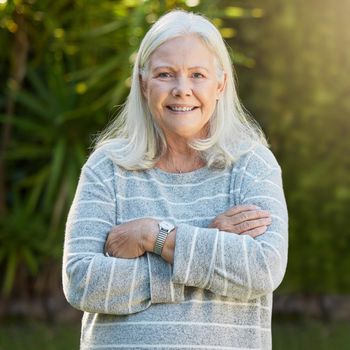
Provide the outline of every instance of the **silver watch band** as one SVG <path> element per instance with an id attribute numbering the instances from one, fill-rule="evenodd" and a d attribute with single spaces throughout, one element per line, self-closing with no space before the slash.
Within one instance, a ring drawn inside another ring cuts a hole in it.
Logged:
<path id="1" fill-rule="evenodd" d="M 153 250 L 154 253 L 158 255 L 161 255 L 164 245 L 166 239 L 168 235 L 175 227 L 173 224 L 163 221 L 159 224 L 159 232 L 157 236 L 155 244 Z"/>
<path id="2" fill-rule="evenodd" d="M 160 228 L 160 230 L 157 236 L 157 237 L 154 248 L 154 253 L 160 255 L 161 255 L 166 238 L 167 238 L 168 232 Z"/>

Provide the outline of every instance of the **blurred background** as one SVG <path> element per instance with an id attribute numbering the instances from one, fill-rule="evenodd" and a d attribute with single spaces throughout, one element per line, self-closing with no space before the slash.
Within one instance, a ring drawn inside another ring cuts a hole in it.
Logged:
<path id="1" fill-rule="evenodd" d="M 245 106 L 263 127 L 273 151 L 281 165 L 290 217 L 290 243 L 288 268 L 284 281 L 275 293 L 273 333 L 274 349 L 350 349 L 350 229 L 347 220 L 350 215 L 350 29 L 349 24 L 350 0 L 240 0 L 99 0 L 0 0 L 0 301 L 0 349 L 78 349 L 80 312 L 73 310 L 64 300 L 61 284 L 61 261 L 66 216 L 74 194 L 81 167 L 90 151 L 94 137 L 111 121 L 116 109 L 125 99 L 128 93 L 132 64 L 140 41 L 151 24 L 165 12 L 174 8 L 182 8 L 207 15 L 219 28 L 229 47 L 236 70 L 240 98 Z"/>

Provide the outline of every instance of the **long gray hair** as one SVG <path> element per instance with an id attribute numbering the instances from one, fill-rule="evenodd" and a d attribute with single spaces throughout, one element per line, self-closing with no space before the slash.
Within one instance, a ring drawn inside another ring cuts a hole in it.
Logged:
<path id="1" fill-rule="evenodd" d="M 214 113 L 210 120 L 208 138 L 192 140 L 189 146 L 198 151 L 209 168 L 224 168 L 230 165 L 255 144 L 260 143 L 267 145 L 265 137 L 262 131 L 255 121 L 245 112 L 239 100 L 236 90 L 231 59 L 227 49 L 219 31 L 210 21 L 203 16 L 181 10 L 174 10 L 161 17 L 149 30 L 142 41 L 134 65 L 130 93 L 125 103 L 113 122 L 99 136 L 95 148 L 105 145 L 112 160 L 117 164 L 128 170 L 138 170 L 152 168 L 167 148 L 166 141 L 161 129 L 154 122 L 146 101 L 142 93 L 141 80 L 147 73 L 151 55 L 162 43 L 177 37 L 187 35 L 197 35 L 215 56 L 219 80 L 226 73 L 226 87 L 218 102 Z"/>

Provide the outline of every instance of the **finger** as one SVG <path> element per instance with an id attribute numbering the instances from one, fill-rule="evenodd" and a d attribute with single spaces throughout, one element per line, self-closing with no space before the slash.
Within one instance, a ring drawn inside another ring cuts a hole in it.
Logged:
<path id="1" fill-rule="evenodd" d="M 222 231 L 230 231 L 233 226 L 234 226 L 229 217 L 224 216 L 222 215 L 221 217 L 215 218 L 209 226 L 209 228 L 216 228 Z"/>
<path id="2" fill-rule="evenodd" d="M 242 212 L 253 210 L 258 210 L 261 208 L 257 206 L 249 204 L 250 205 L 241 205 L 235 206 L 229 209 L 222 214 L 224 214 L 228 216 L 232 216 L 238 214 Z"/>
<path id="3" fill-rule="evenodd" d="M 232 216 L 221 215 L 213 220 L 212 224 L 211 222 L 212 227 L 216 227 L 221 224 L 222 225 L 223 224 L 230 227 L 234 226 L 239 225 L 245 222 L 254 220 L 266 218 L 266 219 L 271 218 L 270 212 L 265 210 L 253 210 L 249 211 L 245 211 Z"/>
<path id="4" fill-rule="evenodd" d="M 248 235 L 254 238 L 256 238 L 256 237 L 265 233 L 267 229 L 267 226 L 263 226 L 256 228 L 245 232 L 241 234 L 244 235 Z"/>
<path id="5" fill-rule="evenodd" d="M 261 226 L 271 225 L 271 217 L 270 215 L 260 218 L 256 214 L 252 213 L 249 217 L 246 216 L 247 212 L 231 217 L 225 216 L 226 215 L 221 215 L 213 220 L 209 226 L 209 227 L 213 228 L 217 228 L 224 231 L 239 233 L 239 234 Z M 266 213 L 261 214 L 266 216 Z"/>
<path id="6" fill-rule="evenodd" d="M 121 225 L 115 225 L 117 226 L 113 226 L 109 233 L 110 234 L 112 234 L 118 232 L 119 229 L 120 231 L 120 227 L 119 226 Z"/>
<path id="7" fill-rule="evenodd" d="M 219 228 L 218 226 L 225 221 L 227 217 L 223 214 L 221 214 L 219 215 L 212 220 L 208 227 L 211 228 Z"/>
<path id="8" fill-rule="evenodd" d="M 264 218 L 270 218 L 271 216 L 270 212 L 266 210 L 250 210 L 252 211 L 248 211 L 242 212 L 231 217 L 232 221 L 233 220 L 234 224 L 238 224 L 243 222 L 246 221 L 254 220 Z"/>
<path id="9" fill-rule="evenodd" d="M 272 223 L 271 218 L 262 218 L 264 219 L 259 219 L 255 220 L 245 221 L 239 224 L 234 226 L 234 232 L 243 233 L 262 226 L 268 226 Z"/>

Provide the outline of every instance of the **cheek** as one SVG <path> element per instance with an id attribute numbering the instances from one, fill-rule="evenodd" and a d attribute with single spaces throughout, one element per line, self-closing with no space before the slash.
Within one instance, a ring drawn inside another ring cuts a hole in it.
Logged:
<path id="1" fill-rule="evenodd" d="M 149 90 L 148 97 L 148 104 L 151 106 L 155 107 L 157 106 L 161 106 L 162 102 L 166 96 L 167 94 L 167 93 L 164 88 L 162 88 L 160 87 L 156 86 Z"/>
<path id="2" fill-rule="evenodd" d="M 198 97 L 203 101 L 201 102 L 207 106 L 205 107 L 211 108 L 211 107 L 216 105 L 217 90 L 217 86 L 211 83 L 212 84 L 205 84 L 201 86 L 198 86 L 197 93 Z"/>

